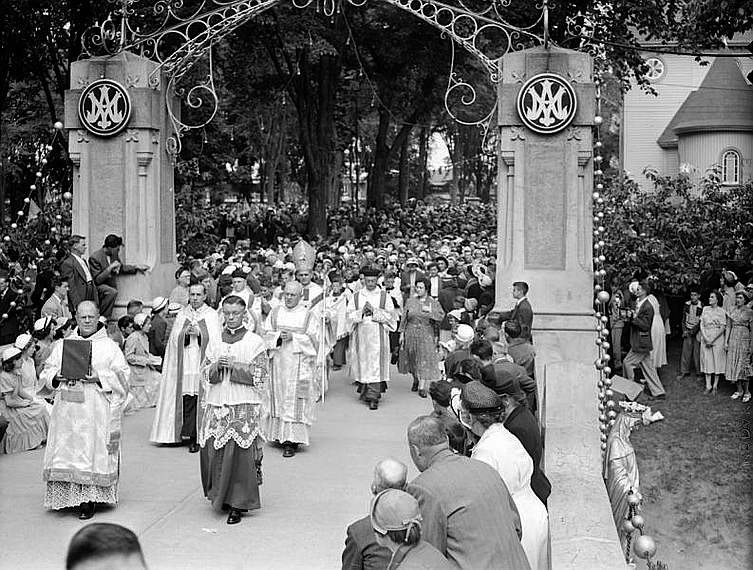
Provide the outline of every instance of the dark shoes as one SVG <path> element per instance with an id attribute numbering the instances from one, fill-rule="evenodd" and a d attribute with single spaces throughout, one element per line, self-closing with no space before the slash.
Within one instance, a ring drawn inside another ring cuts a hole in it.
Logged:
<path id="1" fill-rule="evenodd" d="M 242 515 L 240 511 L 231 507 L 227 520 L 227 524 L 230 525 L 237 524 L 241 521 Z"/>
<path id="2" fill-rule="evenodd" d="M 428 397 L 427 396 L 427 394 L 426 390 L 420 389 L 418 392 L 419 397 L 424 398 Z"/>
<path id="3" fill-rule="evenodd" d="M 191 453 L 196 453 L 200 451 L 200 447 L 198 443 L 192 441 L 189 445 L 188 452 Z"/>
<path id="4" fill-rule="evenodd" d="M 295 456 L 297 449 L 297 444 L 287 442 L 283 444 L 283 454 L 282 454 L 284 458 L 289 458 Z"/>
<path id="5" fill-rule="evenodd" d="M 378 401 L 374 400 L 373 400 L 369 402 L 369 409 L 372 410 L 377 410 L 378 408 Z"/>
<path id="6" fill-rule="evenodd" d="M 413 392 L 417 392 L 418 390 L 418 381 L 414 379 L 411 390 Z"/>
<path id="7" fill-rule="evenodd" d="M 88 520 L 94 516 L 96 503 L 90 502 L 80 504 L 79 515 L 79 520 Z"/>

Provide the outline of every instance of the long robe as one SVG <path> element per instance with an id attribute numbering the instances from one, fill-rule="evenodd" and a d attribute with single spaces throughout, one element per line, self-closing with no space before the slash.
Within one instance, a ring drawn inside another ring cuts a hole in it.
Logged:
<path id="1" fill-rule="evenodd" d="M 389 333 L 397 330 L 397 316 L 392 297 L 381 289 L 376 287 L 372 292 L 365 288 L 354 294 L 348 304 L 347 317 L 349 325 L 352 329 L 349 351 L 350 374 L 354 382 L 363 384 L 386 383 L 390 381 L 390 350 Z M 372 316 L 363 316 L 362 311 L 367 301 L 374 308 Z"/>
<path id="2" fill-rule="evenodd" d="M 183 403 L 182 398 L 183 394 L 198 395 L 200 384 L 200 367 L 205 357 L 205 351 L 211 338 L 220 338 L 221 332 L 217 312 L 205 304 L 196 311 L 190 305 L 181 309 L 176 318 L 166 348 L 157 407 L 149 440 L 155 443 L 181 443 L 181 432 L 183 421 Z M 189 346 L 185 346 L 187 327 L 193 323 L 200 331 L 199 341 L 190 340 Z M 197 427 L 201 423 L 197 417 Z"/>
<path id="3" fill-rule="evenodd" d="M 120 448 L 122 409 L 128 393 L 130 369 L 118 345 L 107 336 L 106 330 L 102 328 L 86 339 L 92 342 L 91 370 L 100 383 L 78 381 L 71 387 L 64 381 L 57 385 L 43 465 L 43 477 L 47 484 L 44 507 L 55 509 L 80 505 L 85 502 L 118 503 L 117 488 L 120 469 Z M 54 390 L 52 382 L 60 372 L 62 364 L 63 341 L 55 343 L 41 375 L 47 387 Z M 77 331 L 68 338 L 82 340 Z"/>
<path id="4" fill-rule="evenodd" d="M 497 471 L 505 483 L 519 513 L 523 533 L 520 541 L 532 570 L 549 570 L 548 547 L 549 532 L 548 527 L 548 516 L 545 506 L 532 490 L 530 482 L 533 471 L 533 461 L 519 440 L 500 423 L 494 423 L 486 430 L 472 452 L 471 457 L 486 463 Z"/>
<path id="5" fill-rule="evenodd" d="M 295 308 L 289 309 L 283 305 L 273 308 L 264 324 L 265 340 L 270 351 L 271 361 L 270 379 L 271 387 L 270 411 L 264 430 L 266 438 L 273 441 L 309 444 L 309 429 L 315 419 L 315 404 L 322 394 L 321 378 L 317 373 L 317 357 L 319 349 L 319 334 L 320 324 L 314 314 L 299 303 Z M 292 334 L 292 340 L 278 342 L 279 334 L 283 330 Z"/>
<path id="6" fill-rule="evenodd" d="M 269 410 L 269 377 L 266 345 L 260 336 L 242 327 L 234 332 L 223 328 L 221 339 L 210 339 L 202 372 L 206 385 L 203 391 L 205 407 L 199 431 L 199 442 L 202 448 L 200 458 L 202 482 L 205 494 L 216 510 L 221 510 L 224 504 L 243 511 L 260 508 L 257 468 L 261 461 L 263 436 L 261 430 Z M 219 367 L 218 360 L 223 355 L 229 355 L 234 362 L 230 368 Z"/>

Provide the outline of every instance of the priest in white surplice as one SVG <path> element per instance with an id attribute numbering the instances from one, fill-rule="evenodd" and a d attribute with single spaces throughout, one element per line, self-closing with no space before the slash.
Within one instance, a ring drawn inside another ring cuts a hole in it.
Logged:
<path id="1" fill-rule="evenodd" d="M 265 322 L 265 339 L 270 350 L 271 364 L 271 392 L 270 411 L 264 432 L 268 440 L 282 443 L 284 457 L 294 457 L 299 444 L 309 445 L 309 429 L 313 422 L 315 404 L 321 397 L 322 389 L 321 378 L 317 371 L 320 324 L 312 312 L 301 304 L 302 285 L 294 280 L 286 284 L 283 296 L 284 304 L 273 308 Z"/>
<path id="2" fill-rule="evenodd" d="M 221 309 L 225 318 L 221 338 L 210 338 L 203 369 L 203 377 L 208 384 L 203 392 L 203 414 L 199 432 L 201 475 L 205 494 L 216 510 L 229 509 L 227 524 L 240 523 L 242 512 L 260 508 L 259 485 L 261 481 L 261 465 L 263 450 L 262 425 L 267 414 L 269 405 L 268 358 L 265 344 L 262 338 L 245 327 L 244 318 L 246 311 L 245 301 L 238 296 L 230 295 L 223 299 Z"/>
<path id="3" fill-rule="evenodd" d="M 220 337 L 221 331 L 217 312 L 205 304 L 206 294 L 203 283 L 194 283 L 189 286 L 189 304 L 178 313 L 167 344 L 163 366 L 163 376 L 154 420 L 149 441 L 165 444 L 179 443 L 185 438 L 189 443 L 189 452 L 196 453 L 200 449 L 197 442 L 198 400 L 200 388 L 200 370 L 210 339 Z"/>
<path id="4" fill-rule="evenodd" d="M 364 287 L 355 293 L 349 301 L 346 318 L 352 327 L 349 349 L 348 360 L 353 381 L 357 386 L 363 400 L 368 403 L 371 410 L 376 410 L 382 393 L 386 391 L 390 372 L 390 352 L 389 333 L 397 329 L 397 315 L 392 297 L 384 290 L 377 285 L 380 272 L 372 268 L 364 268 L 362 272 L 364 279 Z"/>

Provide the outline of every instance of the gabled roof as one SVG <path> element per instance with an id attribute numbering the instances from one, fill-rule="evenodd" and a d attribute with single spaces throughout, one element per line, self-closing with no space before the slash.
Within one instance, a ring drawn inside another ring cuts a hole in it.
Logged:
<path id="1" fill-rule="evenodd" d="M 677 147 L 678 135 L 694 132 L 721 131 L 753 131 L 753 87 L 745 79 L 738 60 L 743 58 L 720 57 L 715 59 L 699 89 L 691 93 L 676 113 L 657 141 L 662 148 Z"/>

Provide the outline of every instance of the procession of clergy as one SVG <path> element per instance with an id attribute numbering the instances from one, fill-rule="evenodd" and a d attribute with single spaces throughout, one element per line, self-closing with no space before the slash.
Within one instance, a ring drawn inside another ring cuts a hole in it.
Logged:
<path id="1" fill-rule="evenodd" d="M 243 512 L 260 507 L 259 486 L 262 482 L 263 441 L 277 442 L 283 447 L 283 457 L 294 457 L 299 445 L 308 445 L 316 404 L 324 399 L 327 388 L 328 358 L 338 340 L 349 334 L 353 379 L 363 394 L 371 394 L 373 410 L 389 378 L 390 355 L 388 333 L 397 329 L 397 316 L 392 303 L 376 285 L 378 269 L 364 269 L 365 286 L 354 295 L 329 296 L 310 278 L 317 252 L 303 240 L 294 249 L 297 279 L 284 284 L 280 297 L 266 301 L 249 290 L 233 291 L 221 300 L 216 310 L 207 305 L 205 285 L 193 279 L 188 286 L 188 304 L 179 310 L 170 329 L 163 360 L 148 355 L 143 362 L 125 357 L 117 342 L 110 337 L 96 304 L 87 300 L 78 305 L 75 316 L 77 327 L 74 333 L 54 343 L 40 375 L 40 383 L 57 392 L 52 410 L 43 469 L 46 484 L 45 507 L 55 509 L 78 507 L 79 519 L 92 518 L 97 503 L 117 504 L 122 416 L 138 402 L 157 407 L 149 440 L 155 444 L 174 445 L 188 444 L 188 452 L 200 454 L 201 476 L 205 494 L 217 510 L 229 510 L 227 524 L 239 523 Z M 71 362 L 88 357 L 86 373 L 72 374 Z M 168 304 L 166 299 L 158 298 L 152 307 L 152 320 Z M 146 322 L 143 312 L 134 320 L 141 326 Z M 91 344 L 90 350 L 81 352 L 81 340 Z M 155 369 L 161 364 L 161 379 Z"/>

